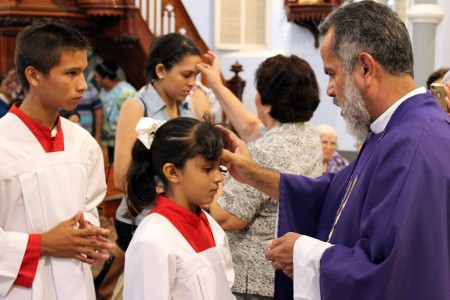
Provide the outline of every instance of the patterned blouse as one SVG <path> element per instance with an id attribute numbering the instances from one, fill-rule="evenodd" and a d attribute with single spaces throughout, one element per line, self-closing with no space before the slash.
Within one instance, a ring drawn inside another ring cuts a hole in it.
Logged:
<path id="1" fill-rule="evenodd" d="M 242 184 L 236 181 L 228 173 L 224 182 L 224 193 L 217 203 L 225 210 L 248 223 L 247 227 L 239 231 L 228 233 L 229 242 L 236 276 L 233 291 L 239 293 L 273 297 L 274 289 L 274 271 L 270 262 L 265 259 L 264 254 L 267 250 L 267 242 L 275 237 L 278 204 L 275 200 L 248 185 Z M 253 158 L 263 166 L 284 172 L 299 174 L 311 177 L 316 177 L 322 174 L 322 148 L 318 134 L 310 123 L 284 123 L 264 132 L 260 138 L 248 144 L 248 148 Z"/>
<path id="2" fill-rule="evenodd" d="M 121 107 L 125 100 L 129 98 L 133 97 L 136 92 L 135 88 L 132 85 L 125 81 L 120 81 L 114 88 L 107 92 L 102 89 L 100 92 L 99 96 L 103 103 L 103 113 L 104 117 L 103 122 L 102 139 L 103 145 L 110 147 L 114 147 L 115 143 L 115 138 L 118 118 Z"/>

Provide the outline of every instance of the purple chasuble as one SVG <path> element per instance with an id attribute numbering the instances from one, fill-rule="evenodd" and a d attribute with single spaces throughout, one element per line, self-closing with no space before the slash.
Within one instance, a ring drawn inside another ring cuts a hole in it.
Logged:
<path id="1" fill-rule="evenodd" d="M 327 242 L 335 222 L 336 223 L 330 241 L 334 246 L 325 251 L 320 264 L 320 286 L 322 299 L 450 299 L 450 120 L 440 108 L 430 93 L 413 96 L 401 104 L 392 116 L 383 133 L 372 136 L 356 161 L 337 174 L 326 174 L 315 179 L 289 174 L 282 174 L 280 184 L 280 200 L 278 236 L 292 230 Z M 275 290 L 276 299 L 293 299 L 293 289 L 288 287 L 287 282 L 292 286 L 292 280 L 277 276 Z M 345 205 L 338 214 L 344 199 Z M 371 142 L 375 147 L 369 150 Z M 353 186 L 353 180 L 357 176 L 357 180 Z"/>

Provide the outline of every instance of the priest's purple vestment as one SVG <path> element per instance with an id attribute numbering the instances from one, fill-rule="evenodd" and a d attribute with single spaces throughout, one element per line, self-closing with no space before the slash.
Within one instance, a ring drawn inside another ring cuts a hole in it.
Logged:
<path id="1" fill-rule="evenodd" d="M 402 103 L 393 114 L 384 131 L 370 138 L 354 162 L 337 174 L 327 174 L 314 179 L 288 174 L 282 174 L 280 184 L 278 237 L 292 230 L 327 242 L 341 203 L 346 200 L 346 204 L 342 211 L 329 241 L 333 245 L 324 252 L 320 264 L 320 291 L 322 299 L 450 299 L 450 121 L 429 92 L 411 97 Z M 275 299 L 292 299 L 292 280 L 277 271 Z"/>

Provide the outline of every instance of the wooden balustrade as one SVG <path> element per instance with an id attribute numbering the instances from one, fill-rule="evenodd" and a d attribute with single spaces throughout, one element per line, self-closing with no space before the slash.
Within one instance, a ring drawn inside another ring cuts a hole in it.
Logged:
<path id="1" fill-rule="evenodd" d="M 202 54 L 203 53 L 207 52 L 209 48 L 201 37 L 189 16 L 184 6 L 180 0 L 137 0 L 136 5 L 150 30 L 156 36 L 173 32 L 179 32 L 185 34 L 191 38 L 199 48 Z"/>
<path id="2" fill-rule="evenodd" d="M 127 0 L 117 0 L 113 1 L 109 0 L 76 0 L 77 6 L 84 11 L 87 15 L 92 17 L 99 16 L 123 16 L 125 13 L 125 9 L 133 7 L 133 3 Z"/>
<path id="3" fill-rule="evenodd" d="M 244 90 L 246 83 L 239 75 L 239 73 L 243 71 L 243 67 L 237 60 L 236 63 L 232 65 L 230 71 L 234 72 L 235 74 L 233 77 L 228 80 L 225 81 L 225 85 L 226 85 L 228 89 L 230 89 L 237 98 L 242 101 L 243 90 Z M 222 120 L 224 123 L 227 122 L 227 117 L 225 113 L 222 113 Z M 236 130 L 231 126 L 231 129 L 237 134 Z"/>
<path id="4" fill-rule="evenodd" d="M 236 61 L 236 63 L 232 65 L 230 71 L 234 72 L 235 74 L 232 78 L 226 81 L 226 85 L 233 93 L 236 97 L 242 101 L 243 90 L 244 90 L 246 83 L 238 74 L 243 71 L 243 66 Z"/>

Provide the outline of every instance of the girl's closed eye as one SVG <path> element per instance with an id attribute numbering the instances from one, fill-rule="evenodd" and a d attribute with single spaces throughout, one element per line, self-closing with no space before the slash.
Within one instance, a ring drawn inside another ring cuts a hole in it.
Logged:
<path id="1" fill-rule="evenodd" d="M 221 171 L 220 167 L 220 163 L 218 162 L 209 162 L 211 163 L 207 163 L 204 167 L 205 168 L 203 169 L 209 173 L 213 171 L 217 170 Z"/>
<path id="2" fill-rule="evenodd" d="M 208 172 L 208 173 L 214 170 L 215 168 L 215 167 L 212 163 L 208 163 L 210 164 L 206 164 L 204 167 L 204 170 Z"/>

